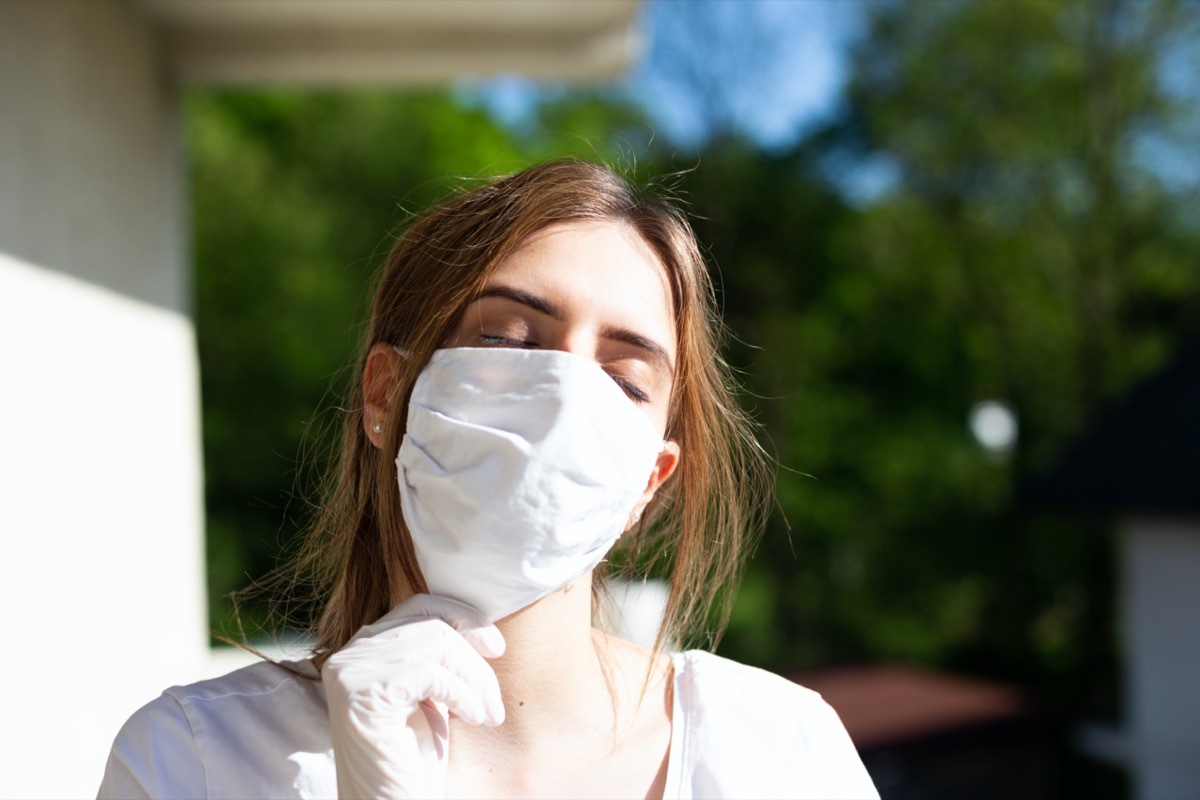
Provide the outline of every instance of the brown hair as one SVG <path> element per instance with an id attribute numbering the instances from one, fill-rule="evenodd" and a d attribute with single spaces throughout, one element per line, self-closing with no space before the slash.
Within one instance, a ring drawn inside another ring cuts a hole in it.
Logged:
<path id="1" fill-rule="evenodd" d="M 723 330 L 717 314 L 714 290 L 693 233 L 683 214 L 671 205 L 638 191 L 608 168 L 578 159 L 550 161 L 463 193 L 417 219 L 397 241 L 386 259 L 346 407 L 340 461 L 296 566 L 303 583 L 313 587 L 324 608 L 315 624 L 314 654 L 318 661 L 344 646 L 360 626 L 375 621 L 409 593 L 425 589 L 401 512 L 394 458 L 405 430 L 408 396 L 420 370 L 451 331 L 464 307 L 478 296 L 494 267 L 540 229 L 566 221 L 619 221 L 632 227 L 652 249 L 668 276 L 679 346 L 666 436 L 680 443 L 682 454 L 677 472 L 651 504 L 637 530 L 621 537 L 621 547 L 634 547 L 629 566 L 645 569 L 663 557 L 672 557 L 666 613 L 659 641 L 715 641 L 728 616 L 728 607 L 746 550 L 761 526 L 768 482 L 766 464 L 749 422 L 735 401 L 730 370 L 719 354 L 719 338 Z M 362 373 L 368 351 L 377 343 L 389 343 L 405 350 L 384 433 L 383 449 L 373 446 L 364 433 Z"/>

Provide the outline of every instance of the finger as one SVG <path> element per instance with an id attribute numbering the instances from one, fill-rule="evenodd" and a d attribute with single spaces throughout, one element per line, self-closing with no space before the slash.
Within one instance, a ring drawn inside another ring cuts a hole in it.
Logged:
<path id="1" fill-rule="evenodd" d="M 415 711 L 421 703 L 434 702 L 443 704 L 450 712 L 472 724 L 481 724 L 490 721 L 490 711 L 478 689 L 453 671 L 435 663 L 418 662 L 394 665 L 387 669 L 378 669 L 375 676 L 368 676 L 365 670 L 356 677 L 374 677 L 367 685 L 368 690 L 349 693 L 339 705 L 357 729 L 376 738 L 387 733 L 395 724 L 397 712 L 406 717 Z"/>
<path id="2" fill-rule="evenodd" d="M 427 683 L 410 684 L 402 676 L 409 675 L 426 676 L 410 668 L 421 667 L 446 670 L 472 689 L 480 699 L 483 710 L 481 719 L 470 718 L 477 723 L 497 725 L 504 720 L 504 709 L 498 680 L 489 663 L 456 631 L 440 619 L 422 618 L 369 638 L 355 642 L 331 658 L 325 668 L 334 670 L 345 685 L 380 687 L 395 687 L 396 694 L 391 696 L 391 702 L 418 702 L 430 697 L 426 692 Z M 471 716 L 469 711 L 459 716 Z"/>
<path id="3" fill-rule="evenodd" d="M 493 724 L 492 711 L 485 701 L 480 685 L 464 679 L 453 670 L 426 664 L 407 665 L 402 681 L 412 687 L 420 697 L 420 704 L 431 702 L 443 704 L 449 712 L 473 725 Z"/>
<path id="4" fill-rule="evenodd" d="M 483 702 L 486 710 L 484 724 L 500 725 L 506 717 L 498 679 L 491 665 L 468 642 L 466 638 L 440 620 L 427 620 L 416 624 L 425 628 L 421 633 L 421 646 L 425 651 L 423 660 L 439 663 L 476 691 Z"/>
<path id="5" fill-rule="evenodd" d="M 422 594 L 407 599 L 402 605 L 412 604 L 412 608 L 420 610 L 422 616 L 433 616 L 441 619 L 457 631 L 485 658 L 497 658 L 505 652 L 506 644 L 502 633 L 478 611 L 469 605 L 446 597 Z"/>
<path id="6" fill-rule="evenodd" d="M 446 649 L 442 664 L 459 677 L 476 691 L 484 704 L 485 712 L 484 724 L 496 726 L 502 724 L 505 718 L 505 710 L 498 678 L 492 666 L 482 657 L 477 648 L 472 648 L 465 637 L 454 631 L 447 630 Z"/>
<path id="7" fill-rule="evenodd" d="M 460 628 L 454 626 L 467 642 L 484 658 L 497 658 L 503 655 L 506 649 L 506 642 L 498 628 L 491 624 L 481 628 Z"/>
<path id="8" fill-rule="evenodd" d="M 356 634 L 355 639 L 373 636 L 420 619 L 432 617 L 442 620 L 462 635 L 478 653 L 486 658 L 496 658 L 504 653 L 506 646 L 503 636 L 498 629 L 474 608 L 466 604 L 446 597 L 423 594 L 417 594 L 403 601 L 374 623 L 364 627 Z"/>

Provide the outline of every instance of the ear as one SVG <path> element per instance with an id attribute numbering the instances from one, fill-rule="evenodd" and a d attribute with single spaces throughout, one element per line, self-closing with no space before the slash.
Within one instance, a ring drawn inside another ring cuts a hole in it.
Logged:
<path id="1" fill-rule="evenodd" d="M 643 513 L 653 498 L 658 489 L 671 477 L 678 465 L 680 457 L 680 445 L 674 441 L 666 441 L 662 450 L 658 456 L 644 492 L 632 511 L 626 526 L 625 532 L 636 526 L 640 520 Z"/>
<path id="2" fill-rule="evenodd" d="M 399 371 L 400 356 L 394 347 L 385 343 L 377 343 L 369 351 L 363 371 L 363 387 L 364 405 L 362 419 L 365 434 L 375 447 L 380 448 L 384 445 L 390 420 L 391 402 Z"/>

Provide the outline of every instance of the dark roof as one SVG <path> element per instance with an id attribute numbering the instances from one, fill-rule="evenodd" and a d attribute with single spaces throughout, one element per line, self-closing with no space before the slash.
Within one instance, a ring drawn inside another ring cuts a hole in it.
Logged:
<path id="1" fill-rule="evenodd" d="M 1183 349 L 1165 368 L 1136 387 L 1113 412 L 1067 450 L 1057 466 L 1022 486 L 1017 499 L 1020 506 L 1082 511 L 1172 513 L 1200 513 L 1200 338 Z"/>

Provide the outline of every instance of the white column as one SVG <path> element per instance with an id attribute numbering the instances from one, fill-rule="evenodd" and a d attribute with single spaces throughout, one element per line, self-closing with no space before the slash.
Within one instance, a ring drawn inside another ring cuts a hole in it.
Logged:
<path id="1" fill-rule="evenodd" d="M 198 376 L 193 327 L 187 313 L 183 171 L 178 153 L 176 101 L 163 76 L 154 33 L 133 3 L 105 0 L 81 2 L 0 2 L 0 604 L 0 642 L 0 797 L 84 797 L 95 793 L 109 744 L 124 718 L 168 684 L 194 678 L 206 658 Z"/>

